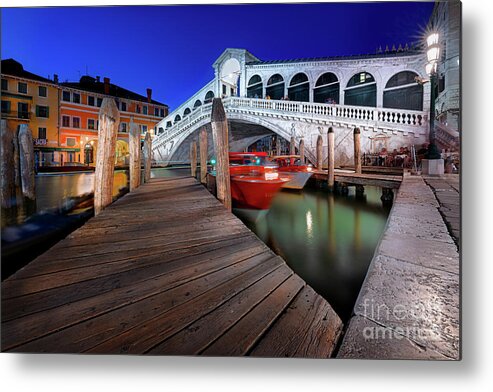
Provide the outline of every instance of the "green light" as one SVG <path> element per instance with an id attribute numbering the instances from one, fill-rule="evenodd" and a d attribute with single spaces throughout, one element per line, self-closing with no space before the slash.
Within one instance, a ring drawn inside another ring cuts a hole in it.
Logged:
<path id="1" fill-rule="evenodd" d="M 217 164 L 216 163 L 216 160 L 215 159 L 211 159 L 210 163 L 213 165 Z"/>
<path id="2" fill-rule="evenodd" d="M 256 161 L 257 164 L 260 164 L 260 160 L 259 157 Z"/>

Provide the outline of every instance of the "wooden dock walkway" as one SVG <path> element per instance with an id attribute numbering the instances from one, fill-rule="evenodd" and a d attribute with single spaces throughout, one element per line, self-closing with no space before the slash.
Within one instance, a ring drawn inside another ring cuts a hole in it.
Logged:
<path id="1" fill-rule="evenodd" d="M 377 186 L 379 187 L 393 189 L 398 189 L 402 181 L 402 175 L 365 173 L 357 174 L 348 170 L 344 170 L 336 169 L 334 175 L 335 181 L 349 185 Z M 327 180 L 327 170 L 314 170 L 313 179 L 325 181 Z"/>
<path id="2" fill-rule="evenodd" d="M 2 351 L 28 352 L 181 355 L 245 355 L 275 357 L 302 357 L 323 358 L 331 355 L 342 328 L 340 319 L 325 300 L 317 294 L 232 214 L 225 209 L 204 187 L 191 177 L 154 179 L 114 203 L 97 216 L 11 277 L 2 283 Z"/>

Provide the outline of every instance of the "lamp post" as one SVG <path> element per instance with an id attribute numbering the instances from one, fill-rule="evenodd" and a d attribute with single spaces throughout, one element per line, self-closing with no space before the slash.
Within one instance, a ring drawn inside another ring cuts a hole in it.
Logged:
<path id="1" fill-rule="evenodd" d="M 435 112 L 435 100 L 436 98 L 435 93 L 437 78 L 437 67 L 440 54 L 439 39 L 439 34 L 436 32 L 432 32 L 427 38 L 427 58 L 428 62 L 425 67 L 427 73 L 430 78 L 430 86 L 431 90 L 430 95 L 430 124 L 429 139 L 430 143 L 428 148 L 427 159 L 440 159 L 441 157 L 435 142 L 435 130 L 434 126 Z"/>

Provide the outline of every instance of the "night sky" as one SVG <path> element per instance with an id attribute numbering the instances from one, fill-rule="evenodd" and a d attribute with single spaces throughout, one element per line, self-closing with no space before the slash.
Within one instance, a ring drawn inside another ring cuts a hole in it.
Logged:
<path id="1" fill-rule="evenodd" d="M 245 48 L 261 59 L 268 60 L 375 53 L 376 48 L 414 42 L 420 39 L 433 9 L 433 2 L 385 2 L 379 3 L 274 4 L 224 5 L 96 7 L 78 7 L 2 9 L 1 22 L 1 59 L 13 58 L 21 62 L 26 70 L 50 78 L 57 72 L 61 81 L 76 81 L 84 74 L 111 78 L 111 82 L 144 95 L 147 87 L 153 88 L 153 98 L 169 105 L 172 110 L 214 77 L 212 65 L 226 47 Z"/>

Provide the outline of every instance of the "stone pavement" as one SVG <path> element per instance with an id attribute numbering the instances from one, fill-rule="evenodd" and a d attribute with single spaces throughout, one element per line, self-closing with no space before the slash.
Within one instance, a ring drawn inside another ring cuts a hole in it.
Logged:
<path id="1" fill-rule="evenodd" d="M 451 219 L 454 205 L 451 190 L 437 197 L 443 196 L 443 203 L 437 201 L 435 194 L 422 177 L 406 175 L 398 192 L 384 234 L 370 266 L 358 298 L 338 354 L 338 358 L 413 359 L 430 359 L 455 360 L 460 358 L 459 338 L 460 319 L 459 300 L 460 292 L 459 255 L 457 247 L 441 214 L 446 203 Z M 445 189 L 445 185 L 439 179 L 429 181 L 439 189 Z M 449 187 L 458 190 L 458 184 L 451 180 Z"/>
<path id="2" fill-rule="evenodd" d="M 439 210 L 449 230 L 449 231 L 458 246 L 460 242 L 460 183 L 458 174 L 447 174 L 442 177 L 425 177 L 424 180 L 433 190 L 440 205 Z"/>

